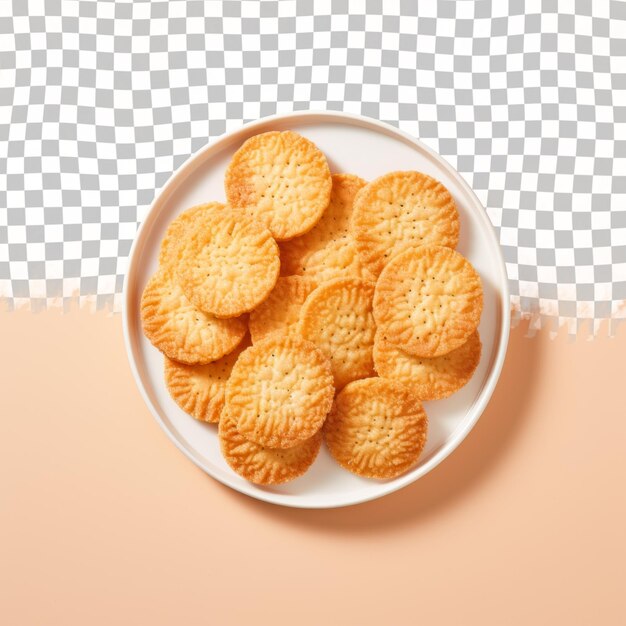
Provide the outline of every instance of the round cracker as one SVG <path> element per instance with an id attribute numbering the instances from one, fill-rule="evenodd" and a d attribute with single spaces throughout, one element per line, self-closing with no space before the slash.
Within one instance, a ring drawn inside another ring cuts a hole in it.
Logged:
<path id="1" fill-rule="evenodd" d="M 311 141 L 292 131 L 273 131 L 250 137 L 234 154 L 225 174 L 225 191 L 228 202 L 234 207 L 243 209 L 267 226 L 277 240 L 287 240 L 307 232 L 315 225 L 328 205 L 331 191 L 331 175 L 325 156 Z"/>
<path id="2" fill-rule="evenodd" d="M 281 264 L 283 273 L 288 275 L 303 273 L 306 262 L 311 255 L 321 250 L 333 241 L 351 239 L 349 232 L 349 223 L 352 212 L 354 199 L 358 191 L 366 185 L 366 181 L 353 174 L 332 174 L 332 186 L 329 204 L 319 221 L 311 230 L 301 236 L 281 244 Z"/>
<path id="3" fill-rule="evenodd" d="M 295 336 L 282 337 L 273 334 L 241 353 L 231 373 L 226 390 L 226 408 L 236 421 L 239 432 L 248 439 L 263 446 L 274 448 L 290 448 L 313 436 L 321 427 L 331 406 L 334 393 L 333 380 L 329 360 L 313 344 Z"/>
<path id="4" fill-rule="evenodd" d="M 424 173 L 412 171 L 390 172 L 373 181 L 361 189 L 355 198 L 351 228 L 362 263 L 374 276 L 378 276 L 388 260 L 407 248 L 424 245 L 440 245 L 454 248 L 458 244 L 460 224 L 455 202 L 450 193 L 442 183 Z"/>
<path id="5" fill-rule="evenodd" d="M 182 249 L 181 245 L 184 236 L 188 228 L 192 226 L 195 220 L 200 216 L 210 211 L 224 209 L 225 207 L 222 203 L 216 202 L 211 202 L 194 206 L 178 215 L 168 226 L 161 244 L 159 258 L 159 265 L 164 267 L 173 268 L 180 260 Z"/>
<path id="6" fill-rule="evenodd" d="M 379 479 L 393 478 L 405 472 L 415 465 L 425 445 L 428 425 L 427 416 L 417 395 L 407 386 L 401 383 L 381 378 L 370 378 L 349 383 L 338 395 L 324 426 L 325 439 L 331 454 L 342 467 L 360 476 Z"/>
<path id="7" fill-rule="evenodd" d="M 211 423 L 217 423 L 224 405 L 226 384 L 232 369 L 240 353 L 246 347 L 246 342 L 242 342 L 234 351 L 217 360 L 207 364 L 195 365 L 184 364 L 165 357 L 164 362 L 164 375 L 166 386 L 171 396 L 181 409 L 198 420 Z"/>
<path id="8" fill-rule="evenodd" d="M 278 277 L 280 266 L 278 248 L 268 229 L 261 224 L 238 211 L 226 210 L 215 210 L 198 217 L 183 236 L 181 258 L 176 267 L 178 280 L 185 294 L 193 304 L 202 310 L 221 318 L 235 317 L 251 310 L 266 298 L 273 288 Z"/>
<path id="9" fill-rule="evenodd" d="M 309 255 L 303 264 L 301 274 L 320 284 L 338 278 L 353 277 L 373 281 L 373 277 L 362 265 L 354 241 L 348 237 L 343 237 L 329 242 L 321 249 Z"/>
<path id="10" fill-rule="evenodd" d="M 303 338 L 312 342 L 330 359 L 336 388 L 341 388 L 350 381 L 374 375 L 372 352 L 376 330 L 372 309 L 374 285 L 360 279 L 345 278 L 335 280 L 322 284 L 311 293 L 305 302 L 300 313 L 299 332 Z"/>
<path id="11" fill-rule="evenodd" d="M 174 281 L 170 272 L 162 268 L 150 279 L 143 292 L 140 305 L 142 325 L 144 333 L 154 346 L 171 359 L 189 364 L 202 364 L 217 360 L 234 350 L 246 334 L 246 323 L 240 319 L 219 319 L 200 310 L 191 304 L 178 284 Z"/>
<path id="12" fill-rule="evenodd" d="M 478 326 L 483 306 L 483 295 L 480 277 L 471 264 L 460 254 L 450 248 L 438 246 L 423 246 L 407 250 L 392 259 L 385 267 L 376 284 L 374 300 L 374 317 L 382 338 L 416 356 L 433 357 L 448 353 L 464 344 Z"/>
<path id="13" fill-rule="evenodd" d="M 220 420 L 219 429 L 219 437 L 222 454 L 229 465 L 235 472 L 250 482 L 263 485 L 273 485 L 280 484 L 293 480 L 305 473 L 315 460 L 320 450 L 322 439 L 321 430 L 308 439 L 293 447 L 286 449 L 278 449 L 268 448 L 248 440 L 237 430 L 236 420 L 225 410 Z"/>
<path id="14" fill-rule="evenodd" d="M 266 300 L 250 313 L 249 327 L 253 343 L 257 342 L 277 331 L 284 335 L 291 334 L 296 331 L 300 310 L 309 293 L 315 288 L 316 284 L 309 279 L 301 276 L 288 276 L 279 278 L 274 288 Z"/>
<path id="15" fill-rule="evenodd" d="M 377 334 L 373 351 L 375 368 L 379 376 L 402 382 L 412 387 L 422 401 L 441 399 L 448 397 L 461 388 L 471 379 L 479 363 L 481 352 L 481 341 L 476 330 L 463 345 L 442 356 L 429 358 L 413 356 L 384 340 Z"/>

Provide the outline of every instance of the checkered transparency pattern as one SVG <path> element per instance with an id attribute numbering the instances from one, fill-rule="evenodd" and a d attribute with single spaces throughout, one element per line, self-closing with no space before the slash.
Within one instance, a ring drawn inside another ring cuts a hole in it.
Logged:
<path id="1" fill-rule="evenodd" d="M 0 6 L 0 292 L 12 306 L 42 307 L 77 296 L 96 300 L 97 307 L 118 307 L 130 244 L 156 191 L 179 164 L 213 138 L 259 117 L 296 110 L 327 109 L 359 113 L 387 121 L 418 137 L 452 163 L 475 189 L 499 234 L 507 264 L 513 302 L 524 315 L 538 311 L 575 323 L 618 315 L 626 290 L 626 2 L 548 1 L 528 2 L 368 0 L 158 1 L 5 0 Z"/>

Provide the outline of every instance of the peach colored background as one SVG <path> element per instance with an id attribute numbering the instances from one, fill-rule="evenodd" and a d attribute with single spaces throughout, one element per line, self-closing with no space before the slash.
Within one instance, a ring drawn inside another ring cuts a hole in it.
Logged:
<path id="1" fill-rule="evenodd" d="M 626 418 L 624 405 L 626 336 L 623 328 L 616 339 L 572 342 L 563 336 L 551 341 L 545 332 L 527 340 L 523 327 L 514 330 L 501 381 L 488 409 L 463 445 L 435 471 L 405 490 L 375 502 L 341 510 L 311 512 L 277 508 L 232 492 L 203 474 L 168 441 L 142 402 L 127 365 L 119 317 L 78 311 L 65 315 L 52 311 L 44 314 L 12 313 L 0 315 L 1 370 L 0 431 L 0 623 L 10 625 L 186 624 L 481 624 L 626 624 L 626 506 L 624 497 Z"/>

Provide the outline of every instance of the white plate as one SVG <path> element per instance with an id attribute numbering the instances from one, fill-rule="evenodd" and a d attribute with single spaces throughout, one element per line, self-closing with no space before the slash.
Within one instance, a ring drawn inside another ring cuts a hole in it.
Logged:
<path id="1" fill-rule="evenodd" d="M 375 499 L 408 485 L 434 468 L 458 446 L 477 421 L 492 394 L 503 364 L 509 333 L 509 300 L 505 267 L 497 239 L 490 222 L 478 199 L 461 177 L 448 163 L 417 140 L 386 124 L 362 117 L 332 112 L 304 112 L 271 117 L 248 125 L 219 139 L 188 159 L 168 181 L 156 198 L 134 241 L 125 282 L 123 320 L 125 340 L 132 371 L 144 399 L 162 428 L 183 453 L 215 479 L 241 492 L 265 501 L 294 507 L 321 508 L 344 506 Z M 142 335 L 139 313 L 140 296 L 147 280 L 157 268 L 159 243 L 169 222 L 180 212 L 193 205 L 213 200 L 224 200 L 223 175 L 232 154 L 248 137 L 266 131 L 284 129 L 295 130 L 315 142 L 327 156 L 332 172 L 350 172 L 370 180 L 392 170 L 418 170 L 428 173 L 443 182 L 455 198 L 461 217 L 461 240 L 458 248 L 473 264 L 481 275 L 484 289 L 484 308 L 479 329 L 483 345 L 482 359 L 469 385 L 448 399 L 425 404 L 430 424 L 428 442 L 418 465 L 405 475 L 383 482 L 358 478 L 338 466 L 324 448 L 308 473 L 287 485 L 270 488 L 259 487 L 242 479 L 231 470 L 221 456 L 215 427 L 198 422 L 183 412 L 169 396 L 163 381 L 163 357 Z"/>

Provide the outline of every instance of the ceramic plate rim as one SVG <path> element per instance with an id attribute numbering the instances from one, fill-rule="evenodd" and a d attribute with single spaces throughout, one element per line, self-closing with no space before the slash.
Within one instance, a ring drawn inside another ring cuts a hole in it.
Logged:
<path id="1" fill-rule="evenodd" d="M 473 428 L 484 411 L 493 393 L 501 372 L 508 345 L 510 323 L 509 292 L 505 262 L 495 231 L 479 199 L 465 180 L 448 162 L 418 139 L 391 125 L 372 118 L 343 112 L 309 110 L 269 116 L 246 124 L 221 136 L 194 153 L 179 166 L 155 195 L 147 214 L 137 231 L 130 250 L 122 294 L 122 317 L 124 342 L 132 374 L 143 399 L 153 416 L 169 438 L 184 455 L 214 479 L 239 492 L 259 500 L 279 505 L 307 509 L 328 509 L 353 505 L 377 499 L 403 488 L 427 474 L 449 456 L 462 442 Z M 294 123 L 304 120 L 309 124 L 314 123 L 317 116 L 322 121 L 341 123 L 367 128 L 393 136 L 426 153 L 451 175 L 468 194 L 472 201 L 468 209 L 475 213 L 487 234 L 493 253 L 499 261 L 499 282 L 496 286 L 499 297 L 500 333 L 495 339 L 498 343 L 498 348 L 483 386 L 475 402 L 468 408 L 463 428 L 457 429 L 446 443 L 423 465 L 389 482 L 379 484 L 379 490 L 333 503 L 289 501 L 289 495 L 271 492 L 257 491 L 252 484 L 240 483 L 223 476 L 217 476 L 180 441 L 163 420 L 148 393 L 143 379 L 137 365 L 137 344 L 133 342 L 130 314 L 131 283 L 135 278 L 140 261 L 136 253 L 144 236 L 158 216 L 157 208 L 177 189 L 177 182 L 196 161 L 202 161 L 208 151 L 219 151 L 221 144 L 229 142 L 237 135 L 246 135 L 256 128 L 290 120 Z"/>

